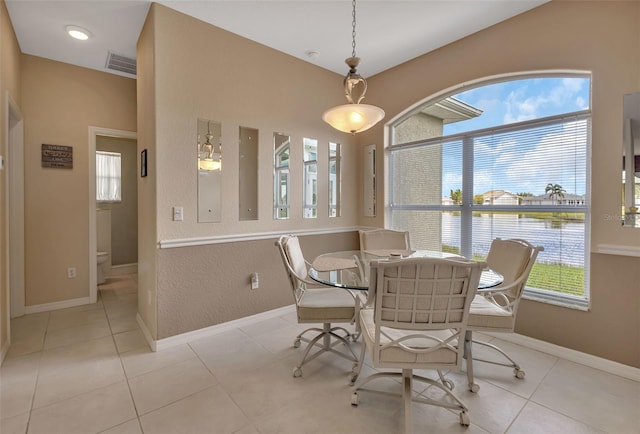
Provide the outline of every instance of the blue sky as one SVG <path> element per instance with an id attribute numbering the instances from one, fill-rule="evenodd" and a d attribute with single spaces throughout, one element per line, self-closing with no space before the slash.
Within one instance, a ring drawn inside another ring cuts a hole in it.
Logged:
<path id="1" fill-rule="evenodd" d="M 482 147 L 482 154 L 488 158 L 481 162 L 475 161 L 474 194 L 479 194 L 492 189 L 503 189 L 514 193 L 527 192 L 543 195 L 546 183 L 557 183 L 563 186 L 568 193 L 584 194 L 584 168 L 574 169 L 575 165 L 582 166 L 581 159 L 576 163 L 574 151 L 584 145 L 576 142 L 568 130 L 576 124 L 568 123 L 565 127 L 541 133 L 525 143 L 505 138 L 496 138 L 484 140 L 476 146 Z M 589 78 L 534 78 L 493 84 L 471 89 L 452 96 L 483 111 L 482 115 L 473 119 L 444 126 L 444 137 L 448 135 L 588 109 L 590 100 L 590 82 Z M 460 188 L 460 149 L 456 146 L 443 153 L 443 195 L 448 196 L 451 189 Z M 584 142 L 584 134 L 580 134 L 580 141 Z M 454 170 L 446 169 L 450 165 Z"/>

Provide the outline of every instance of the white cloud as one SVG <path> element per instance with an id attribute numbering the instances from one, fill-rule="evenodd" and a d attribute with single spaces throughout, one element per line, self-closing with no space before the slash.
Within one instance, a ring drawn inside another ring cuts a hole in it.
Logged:
<path id="1" fill-rule="evenodd" d="M 588 107 L 588 101 L 576 94 L 582 91 L 585 80 L 581 78 L 564 78 L 558 84 L 551 88 L 542 88 L 539 94 L 532 96 L 527 96 L 530 90 L 528 85 L 524 85 L 509 93 L 505 102 L 505 108 L 504 123 L 511 123 L 523 121 L 545 116 L 545 111 L 549 106 L 556 107 L 566 107 L 568 112 L 576 109 L 583 109 Z"/>
<path id="2" fill-rule="evenodd" d="M 580 162 L 583 158 L 576 162 L 576 155 L 584 155 L 584 151 L 576 152 L 576 147 L 580 148 L 586 145 L 586 136 L 576 137 L 574 129 L 577 123 L 566 123 L 561 132 L 547 134 L 543 136 L 537 145 L 529 150 L 525 150 L 510 162 L 505 171 L 507 184 L 517 186 L 516 190 L 531 192 L 535 194 L 542 194 L 547 183 L 557 183 L 561 185 L 570 193 L 583 194 L 584 190 L 585 169 Z"/>

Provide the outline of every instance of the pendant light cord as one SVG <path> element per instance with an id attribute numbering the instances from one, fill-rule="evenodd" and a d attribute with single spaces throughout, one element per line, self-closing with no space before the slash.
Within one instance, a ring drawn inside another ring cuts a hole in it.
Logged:
<path id="1" fill-rule="evenodd" d="M 356 57 L 356 0 L 352 0 L 352 57 Z"/>

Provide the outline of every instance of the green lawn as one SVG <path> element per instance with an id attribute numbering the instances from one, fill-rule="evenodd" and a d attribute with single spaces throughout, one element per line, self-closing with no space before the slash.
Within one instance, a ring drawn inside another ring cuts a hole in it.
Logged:
<path id="1" fill-rule="evenodd" d="M 538 263 L 534 265 L 527 281 L 527 286 L 534 288 L 548 290 L 578 296 L 584 296 L 584 268 L 558 264 L 540 264 Z M 459 250 L 457 247 L 442 245 L 443 252 L 459 254 Z M 485 257 L 475 256 L 473 260 L 485 260 Z"/>
<path id="2" fill-rule="evenodd" d="M 535 288 L 550 290 L 577 296 L 584 296 L 584 267 L 579 267 L 555 264 L 535 264 L 527 282 L 527 286 Z"/>

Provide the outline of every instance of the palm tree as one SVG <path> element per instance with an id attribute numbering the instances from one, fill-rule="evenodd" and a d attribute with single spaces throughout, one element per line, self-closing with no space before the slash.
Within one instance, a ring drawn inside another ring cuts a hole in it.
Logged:
<path id="1" fill-rule="evenodd" d="M 545 193 L 547 194 L 550 199 L 554 199 L 564 198 L 564 193 L 566 192 L 561 185 L 557 184 L 548 183 L 545 189 Z"/>
<path id="2" fill-rule="evenodd" d="M 450 190 L 450 198 L 453 200 L 454 204 L 458 205 L 461 204 L 462 200 L 462 193 L 460 189 L 456 189 L 454 192 L 454 190 Z"/>

